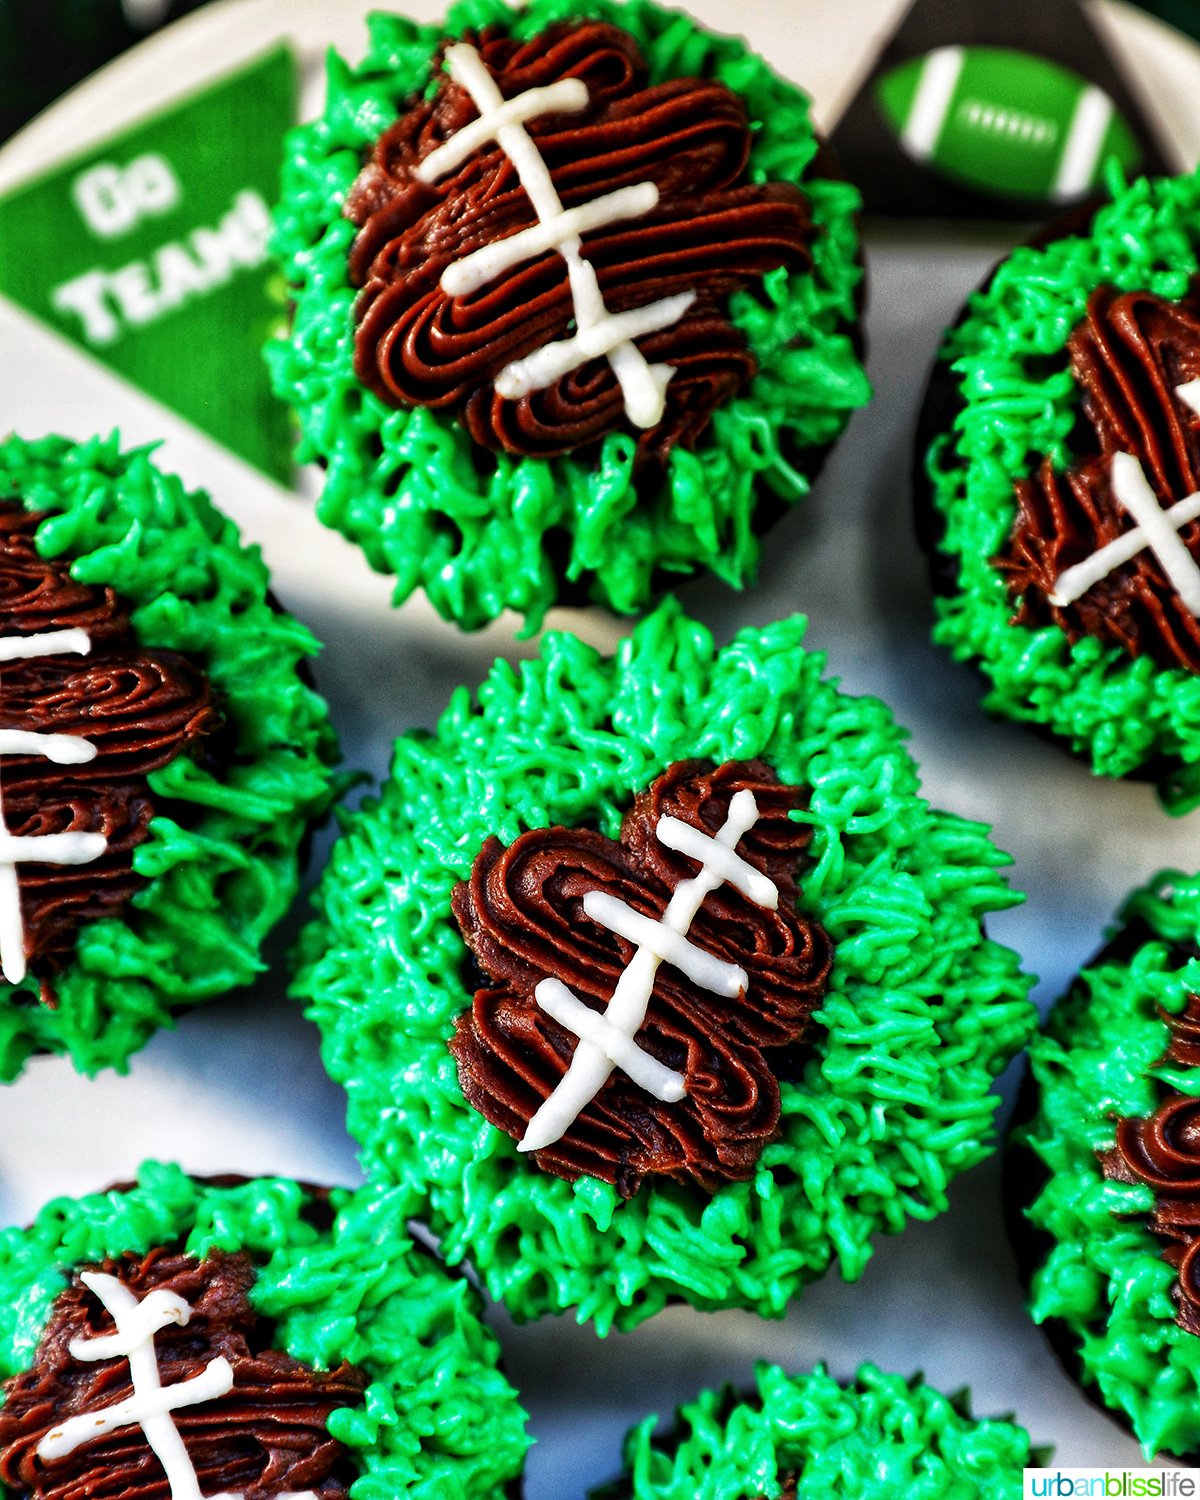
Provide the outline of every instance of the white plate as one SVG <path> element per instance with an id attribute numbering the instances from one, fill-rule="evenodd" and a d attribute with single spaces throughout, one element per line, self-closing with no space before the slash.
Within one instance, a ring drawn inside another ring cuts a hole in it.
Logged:
<path id="1" fill-rule="evenodd" d="M 1103 927 L 1129 888 L 1165 865 L 1200 865 L 1200 819 L 1168 820 L 1148 788 L 1093 780 L 1079 764 L 1016 727 L 985 722 L 973 678 L 930 646 L 928 587 L 911 531 L 906 480 L 914 412 L 940 331 L 1007 242 L 994 231 L 949 232 L 920 227 L 869 232 L 871 369 L 878 397 L 854 422 L 809 500 L 774 531 L 757 587 L 740 596 L 707 579 L 683 589 L 684 602 L 724 639 L 740 626 L 802 608 L 848 690 L 881 694 L 909 726 L 931 801 L 995 825 L 997 842 L 1017 856 L 1012 881 L 1030 894 L 1028 906 L 993 920 L 994 934 L 1020 949 L 1048 1004 L 1098 945 Z M 969 1383 L 979 1413 L 1013 1412 L 1067 1464 L 1138 1464 L 1139 1453 L 1065 1378 L 1025 1314 L 1003 1232 L 995 1162 L 959 1180 L 948 1215 L 883 1243 L 858 1286 L 826 1278 L 777 1325 L 746 1314 L 669 1310 L 634 1334 L 601 1341 L 563 1318 L 516 1330 L 498 1313 L 509 1373 L 522 1391 L 539 1442 L 529 1465 L 528 1500 L 574 1500 L 617 1468 L 623 1430 L 651 1408 L 664 1412 L 708 1382 L 746 1382 L 756 1357 L 802 1369 L 823 1358 L 843 1377 L 862 1360 L 925 1376 L 947 1391 Z M 180 1159 L 192 1171 L 279 1171 L 318 1180 L 355 1181 L 354 1150 L 342 1127 L 343 1097 L 321 1071 L 314 1032 L 283 1000 L 279 968 L 251 994 L 196 1012 L 134 1059 L 128 1076 L 81 1080 L 63 1059 L 39 1059 L 0 1098 L 0 1222 L 23 1222 L 52 1194 L 83 1192 L 127 1176 L 144 1156 Z M 208 489 L 266 551 L 283 598 L 327 644 L 318 669 L 351 762 L 382 775 L 393 735 L 412 725 L 431 725 L 457 682 L 478 683 L 494 654 L 529 655 L 509 619 L 474 637 L 440 623 L 421 600 L 391 611 L 387 585 L 298 502 L 0 299 L 0 410 L 18 431 L 85 434 L 119 424 L 129 440 L 165 439 L 162 461 Z M 306 109 L 320 103 L 320 57 L 331 42 L 353 56 L 362 51 L 361 0 L 222 0 L 152 38 L 74 91 L 0 151 L 0 190 L 17 184 L 286 37 L 304 63 Z M 737 21 L 751 41 L 812 92 L 826 123 L 846 101 L 862 68 L 862 38 L 886 31 L 897 0 L 739 0 Z M 1099 18 L 1125 40 L 1134 72 L 1153 97 L 1182 162 L 1200 155 L 1200 50 L 1138 13 L 1106 3 Z M 608 647 L 620 626 L 596 611 L 556 616 Z M 697 18 L 719 28 L 730 13 L 722 0 L 690 0 Z M 434 19 L 441 4 L 408 0 L 411 14 Z"/>

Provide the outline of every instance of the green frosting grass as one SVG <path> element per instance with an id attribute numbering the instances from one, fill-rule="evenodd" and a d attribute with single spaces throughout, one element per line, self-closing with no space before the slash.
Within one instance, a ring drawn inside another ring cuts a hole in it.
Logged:
<path id="1" fill-rule="evenodd" d="M 1127 900 L 1120 922 L 1145 922 L 1146 938 L 1129 959 L 1104 959 L 1085 968 L 1031 1049 L 1031 1069 L 1039 1090 L 1037 1112 L 1014 1136 L 1044 1163 L 1048 1180 L 1027 1213 L 1033 1225 L 1050 1238 L 1050 1251 L 1032 1278 L 1032 1311 L 1035 1321 L 1058 1320 L 1069 1333 L 1084 1381 L 1130 1425 L 1149 1458 L 1156 1451 L 1182 1455 L 1200 1450 L 1200 1338 L 1176 1325 L 1170 1291 L 1177 1277 L 1144 1220 L 1154 1201 L 1150 1187 L 1106 1181 L 1095 1152 L 1114 1145 L 1116 1119 L 1152 1114 L 1161 1096 L 1160 1081 L 1191 1095 L 1200 1094 L 1196 1071 L 1161 1065 L 1170 1034 L 1157 1008 L 1176 1014 L 1184 1009 L 1188 994 L 1200 992 L 1200 959 L 1179 963 L 1178 945 L 1194 945 L 1200 928 L 1200 878 L 1167 871 Z"/>
<path id="2" fill-rule="evenodd" d="M 943 1211 L 949 1179 L 989 1153 L 995 1100 L 988 1081 L 1027 1040 L 1035 1021 L 1015 954 L 983 937 L 982 917 L 1017 900 L 996 871 L 1007 862 L 980 826 L 932 809 L 918 796 L 918 774 L 888 709 L 875 698 L 849 699 L 822 677 L 823 657 L 802 650 L 802 618 L 741 632 L 724 650 L 668 601 L 606 660 L 568 633 L 548 633 L 538 662 L 495 665 L 475 703 L 459 689 L 435 732 L 401 737 L 383 796 L 347 821 L 317 896 L 319 919 L 303 935 L 296 989 L 322 1030 L 326 1068 L 349 1092 L 349 1125 L 372 1175 L 410 1187 L 453 1262 L 466 1256 L 518 1319 L 573 1306 L 601 1329 L 634 1326 L 676 1297 L 703 1308 L 745 1306 L 778 1317 L 799 1288 L 837 1259 L 847 1279 L 860 1275 L 870 1255 L 870 1236 Z M 802 870 L 802 909 L 822 921 L 837 944 L 832 978 L 801 1083 L 782 1085 L 781 1139 L 765 1148 L 752 1181 L 726 1185 L 709 1198 L 674 1184 L 647 1187 L 627 1203 L 594 1178 L 571 1184 L 546 1174 L 465 1102 L 447 1046 L 455 1016 L 469 1005 L 464 946 L 450 909 L 451 892 L 490 833 L 509 843 L 526 827 L 591 825 L 613 838 L 634 795 L 677 758 L 767 759 L 784 782 L 811 789 L 812 867 Z"/>
<path id="3" fill-rule="evenodd" d="M 778 1367 L 761 1365 L 756 1370 L 756 1395 L 741 1401 L 730 1391 L 707 1391 L 677 1413 L 677 1433 L 655 1442 L 656 1416 L 649 1417 L 626 1437 L 626 1480 L 592 1500 L 738 1500 L 751 1496 L 775 1500 L 787 1475 L 798 1475 L 797 1500 L 1018 1500 L 1022 1492 L 1022 1468 L 1030 1463 L 1028 1434 L 1008 1421 L 972 1419 L 964 1393 L 950 1399 L 919 1382 L 863 1365 L 852 1384 L 844 1388 L 821 1367 L 806 1375 L 790 1376 Z"/>
<path id="4" fill-rule="evenodd" d="M 1078 392 L 1067 363 L 1066 341 L 1085 314 L 1088 294 L 1103 283 L 1125 290 L 1148 289 L 1168 299 L 1181 299 L 1197 271 L 1200 248 L 1200 172 L 1176 178 L 1114 185 L 1114 200 L 1098 212 L 1088 236 L 1059 239 L 1040 249 L 1021 247 L 1000 265 L 988 286 L 971 297 L 965 319 L 947 338 L 941 357 L 951 366 L 963 405 L 953 433 L 937 439 L 927 459 L 933 502 L 946 522 L 942 548 L 960 568 L 957 589 L 936 601 L 935 639 L 982 669 L 991 683 L 984 704 L 998 714 L 1045 726 L 1091 760 L 1095 772 L 1119 777 L 1137 771 L 1149 760 L 1166 757 L 1158 791 L 1169 812 L 1183 813 L 1200 803 L 1200 678 L 1084 637 L 1073 647 L 1057 625 L 1033 629 L 1010 624 L 1014 610 L 1003 579 L 989 561 L 1004 547 L 1017 514 L 1013 483 L 1033 472 L 1045 454 L 1061 469 L 1077 458 L 1068 445 L 1078 409 Z"/>
<path id="5" fill-rule="evenodd" d="M 276 393 L 297 408 L 302 433 L 299 456 L 327 467 L 319 517 L 361 545 L 374 569 L 395 575 L 397 602 L 421 586 L 442 616 L 476 628 L 509 607 L 526 614 L 532 631 L 561 590 L 557 546 L 566 537 L 565 579 L 621 613 L 645 607 L 655 571 L 690 572 L 703 565 L 737 587 L 753 577 L 760 549 L 752 524 L 758 488 L 791 503 L 807 492 L 804 462 L 837 438 L 852 410 L 867 403 L 870 390 L 852 341 L 859 281 L 856 189 L 812 174 L 818 145 L 803 96 L 736 40 L 701 31 L 684 15 L 641 1 L 590 0 L 588 16 L 620 24 L 641 44 L 653 81 L 680 75 L 716 76 L 746 100 L 754 134 L 749 178 L 802 183 L 816 227 L 812 272 L 770 272 L 758 295 L 736 294 L 729 308 L 760 366 L 752 383 L 714 415 L 711 432 L 694 453 L 676 449 L 657 493 L 639 493 L 631 472 L 635 443 L 626 433 L 609 434 L 595 463 L 496 455 L 495 472 L 481 473 L 471 437 L 452 414 L 389 407 L 359 384 L 352 367 L 355 292 L 348 282 L 347 254 L 355 233 L 340 208 L 370 146 L 410 100 L 431 84 L 433 52 L 442 37 L 495 24 L 524 39 L 556 21 L 578 17 L 578 0 L 535 0 L 517 13 L 501 0 L 459 0 L 442 26 L 422 26 L 399 16 L 373 15 L 367 56 L 356 70 L 333 54 L 324 115 L 290 134 L 273 241 L 296 300 L 290 332 L 267 349 Z"/>
<path id="6" fill-rule="evenodd" d="M 0 1379 L 28 1369 L 55 1299 L 76 1267 L 175 1243 L 198 1259 L 215 1249 L 249 1252 L 259 1269 L 250 1301 L 275 1324 L 274 1345 L 312 1367 L 329 1370 L 347 1359 L 364 1371 L 369 1382 L 361 1406 L 337 1410 L 329 1419 L 329 1432 L 350 1449 L 361 1474 L 349 1491 L 353 1500 L 499 1500 L 522 1466 L 527 1443 L 516 1395 L 499 1371 L 497 1343 L 480 1322 L 480 1299 L 464 1278 L 449 1276 L 433 1258 L 413 1248 L 397 1193 L 366 1190 L 332 1195 L 339 1214 L 331 1232 L 320 1232 L 305 1216 L 312 1196 L 295 1182 L 275 1178 L 221 1186 L 194 1180 L 174 1165 L 144 1164 L 135 1187 L 80 1198 L 52 1200 L 29 1228 L 0 1231 Z"/>
<path id="7" fill-rule="evenodd" d="M 50 513 L 36 534 L 41 555 L 69 559 L 72 575 L 85 584 L 113 587 L 131 608 L 132 628 L 141 645 L 181 651 L 206 672 L 226 722 L 229 762 L 217 779 L 185 754 L 147 777 L 157 807 L 146 840 L 133 854 L 133 868 L 148 881 L 120 915 L 81 928 L 72 962 L 55 977 L 56 1009 L 39 1003 L 33 980 L 6 992 L 0 1003 L 0 1079 L 11 1080 L 34 1051 L 66 1052 L 84 1072 L 119 1066 L 179 1009 L 252 981 L 264 966 L 259 954 L 263 938 L 291 903 L 298 885 L 299 847 L 312 820 L 328 808 L 335 743 L 324 703 L 302 680 L 301 666 L 319 647 L 306 628 L 268 603 L 268 573 L 256 548 L 242 547 L 235 528 L 205 497 L 155 469 L 145 449 L 122 454 L 116 435 L 76 445 L 55 436 L 29 442 L 13 436 L 0 444 L 0 499 Z"/>

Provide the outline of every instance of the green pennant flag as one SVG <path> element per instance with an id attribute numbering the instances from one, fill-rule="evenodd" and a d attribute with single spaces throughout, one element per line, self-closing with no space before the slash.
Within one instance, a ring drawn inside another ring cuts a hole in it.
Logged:
<path id="1" fill-rule="evenodd" d="M 0 199 L 0 292 L 267 474 L 287 484 L 292 474 L 290 417 L 270 393 L 261 348 L 280 312 L 269 293 L 268 208 L 278 191 L 282 133 L 296 120 L 297 71 L 291 52 L 281 46 L 245 68 Z"/>

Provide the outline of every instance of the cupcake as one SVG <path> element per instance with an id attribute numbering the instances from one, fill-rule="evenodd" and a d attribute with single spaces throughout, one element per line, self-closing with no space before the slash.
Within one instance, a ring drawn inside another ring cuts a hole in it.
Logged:
<path id="1" fill-rule="evenodd" d="M 317 642 L 270 599 L 266 567 L 204 496 L 157 470 L 144 450 L 122 453 L 115 437 L 74 444 L 54 436 L 30 442 L 13 436 L 0 444 L 0 1078 L 12 1079 L 32 1052 L 66 1052 L 84 1072 L 119 1066 L 178 1010 L 249 982 L 262 970 L 261 942 L 296 894 L 300 850 L 311 823 L 328 806 L 335 745 L 325 706 L 309 684 L 306 665 Z"/>
<path id="2" fill-rule="evenodd" d="M 347 1500 L 350 1493 L 400 1500 L 498 1500 L 516 1494 L 526 1445 L 523 1414 L 497 1366 L 497 1346 L 479 1320 L 479 1299 L 467 1283 L 413 1247 L 394 1196 L 321 1191 L 281 1179 L 193 1179 L 175 1166 L 146 1164 L 137 1183 L 81 1199 L 48 1203 L 29 1228 L 0 1231 L 0 1494 L 14 1499 L 86 1495 L 101 1500 L 198 1500 Z"/>
<path id="3" fill-rule="evenodd" d="M 806 492 L 823 456 L 869 393 L 857 346 L 861 275 L 854 189 L 840 179 L 809 118 L 807 98 L 741 44 L 652 4 L 594 0 L 584 21 L 574 0 L 537 0 L 517 10 L 500 0 L 463 0 L 440 27 L 375 14 L 366 59 L 355 69 L 333 56 L 323 117 L 289 135 L 274 241 L 295 303 L 288 332 L 268 349 L 275 390 L 300 416 L 300 457 L 325 466 L 319 516 L 361 546 L 373 568 L 395 576 L 397 602 L 421 586 L 441 615 L 471 629 L 513 608 L 535 629 L 550 604 L 593 599 L 623 613 L 641 610 L 664 577 L 708 568 L 736 587 L 753 577 L 763 527 Z"/>
<path id="4" fill-rule="evenodd" d="M 972 1418 L 963 1392 L 949 1399 L 924 1384 L 863 1364 L 852 1383 L 842 1386 L 821 1367 L 806 1375 L 790 1376 L 776 1366 L 759 1365 L 753 1394 L 742 1399 L 731 1390 L 705 1392 L 678 1413 L 673 1434 L 656 1437 L 657 1418 L 651 1416 L 627 1435 L 624 1479 L 591 1495 L 591 1500 L 721 1500 L 734 1496 L 752 1500 L 930 1500 L 1020 1500 L 1023 1468 L 1031 1462 L 1028 1433 L 1006 1420 Z"/>
<path id="5" fill-rule="evenodd" d="M 383 795 L 347 820 L 317 896 L 317 919 L 301 938 L 296 988 L 322 1032 L 325 1066 L 349 1094 L 349 1127 L 371 1176 L 407 1189 L 452 1262 L 466 1257 L 518 1320 L 572 1307 L 601 1330 L 633 1326 L 672 1300 L 781 1316 L 800 1287 L 836 1261 L 851 1280 L 865 1268 L 873 1235 L 943 1211 L 948 1181 L 992 1150 L 992 1080 L 1035 1025 L 1016 955 L 984 936 L 984 916 L 1015 901 L 997 870 L 1007 862 L 980 826 L 929 808 L 891 713 L 877 699 L 851 699 L 822 677 L 823 658 L 804 650 L 802 618 L 741 632 L 724 650 L 668 601 L 606 660 L 568 633 L 549 633 L 536 662 L 496 665 L 474 700 L 457 692 L 435 733 L 401 737 Z"/>
<path id="6" fill-rule="evenodd" d="M 937 640 L 983 672 L 989 711 L 1034 725 L 1085 758 L 1099 774 L 1152 779 L 1167 810 L 1180 814 L 1200 803 L 1200 303 L 1196 293 L 1200 239 L 1199 175 L 1113 184 L 1113 200 L 1047 231 L 1001 263 L 946 339 L 927 397 L 919 449 L 924 461 L 918 484 L 922 534 L 934 560 Z"/>
<path id="7" fill-rule="evenodd" d="M 1196 1270 L 1200 1228 L 1200 1108 L 1195 1071 L 1200 1062 L 1200 878 L 1168 871 L 1129 897 L 1106 947 L 1080 974 L 1033 1045 L 1021 1125 L 1015 1130 L 1005 1172 L 1018 1256 L 1029 1284 L 1032 1316 L 1043 1326 L 1069 1373 L 1141 1443 L 1148 1459 L 1157 1452 L 1196 1460 L 1200 1453 L 1200 1280 Z"/>

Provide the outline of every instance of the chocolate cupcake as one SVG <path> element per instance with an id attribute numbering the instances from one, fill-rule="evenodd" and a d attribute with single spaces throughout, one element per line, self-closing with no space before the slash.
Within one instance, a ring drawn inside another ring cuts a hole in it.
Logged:
<path id="1" fill-rule="evenodd" d="M 823 659 L 804 650 L 801 618 L 742 633 L 724 650 L 668 602 L 607 660 L 569 634 L 549 634 L 535 663 L 496 666 L 474 702 L 459 692 L 434 733 L 401 737 L 382 798 L 348 819 L 317 896 L 318 919 L 302 938 L 296 988 L 322 1032 L 325 1065 L 349 1093 L 349 1125 L 372 1177 L 408 1188 L 451 1261 L 467 1258 L 519 1320 L 571 1307 L 602 1330 L 635 1325 L 672 1299 L 781 1316 L 800 1287 L 837 1260 L 847 1279 L 862 1274 L 872 1235 L 942 1211 L 949 1180 L 992 1150 L 990 1080 L 1025 1042 L 1035 1023 L 1015 954 L 985 938 L 983 917 L 1015 900 L 996 871 L 1007 862 L 979 826 L 927 807 L 901 733 L 877 699 L 849 699 L 822 677 Z"/>
<path id="2" fill-rule="evenodd" d="M 1200 1054 L 1200 878 L 1167 871 L 1128 898 L 1107 946 L 1080 974 L 1033 1044 L 1022 1122 L 1015 1130 L 1005 1166 L 1018 1256 L 1029 1285 L 1033 1318 L 1044 1327 L 1065 1366 L 1091 1397 L 1134 1433 L 1149 1459 L 1156 1452 L 1195 1459 L 1200 1453 L 1200 1107 L 1196 1080 Z"/>
<path id="3" fill-rule="evenodd" d="M 290 332 L 268 349 L 275 390 L 299 412 L 302 456 L 326 467 L 319 516 L 360 545 L 374 568 L 395 575 L 397 601 L 422 586 L 441 615 L 475 628 L 511 607 L 534 629 L 554 601 L 594 599 L 624 613 L 642 609 L 660 577 L 708 567 L 737 587 L 754 576 L 761 526 L 806 493 L 820 459 L 870 393 L 856 346 L 860 281 L 856 191 L 836 177 L 808 116 L 808 100 L 735 40 L 706 33 L 676 11 L 595 0 L 583 20 L 572 0 L 536 0 L 517 11 L 501 0 L 464 0 L 439 28 L 381 14 L 371 17 L 368 55 L 356 70 L 333 57 L 324 116 L 290 135 L 274 241 L 295 301 Z"/>
<path id="4" fill-rule="evenodd" d="M 1085 758 L 1099 774 L 1152 778 L 1168 811 L 1183 813 L 1200 802 L 1200 228 L 1200 175 L 1113 184 L 1113 199 L 1013 252 L 972 299 L 942 348 L 923 416 L 918 496 L 937 589 L 935 639 L 983 671 L 989 711 L 1036 725 Z"/>
<path id="5" fill-rule="evenodd" d="M 625 1478 L 592 1494 L 591 1500 L 718 1500 L 729 1495 L 750 1500 L 818 1500 L 866 1496 L 878 1500 L 1020 1500 L 1023 1468 L 1031 1462 L 1028 1434 L 1007 1420 L 972 1418 L 964 1391 L 950 1398 L 921 1383 L 863 1364 L 852 1382 L 842 1386 L 820 1366 L 809 1374 L 790 1376 L 776 1366 L 759 1365 L 754 1393 L 740 1398 L 730 1389 L 706 1392 L 678 1412 L 674 1433 L 656 1437 L 657 1418 L 652 1416 L 630 1432 L 625 1445 Z"/>
<path id="6" fill-rule="evenodd" d="M 348 1500 L 350 1493 L 453 1500 L 499 1500 L 516 1494 L 527 1441 L 515 1395 L 497 1368 L 497 1347 L 479 1320 L 479 1299 L 465 1282 L 413 1247 L 395 1194 L 324 1192 L 281 1179 L 192 1179 L 175 1166 L 146 1164 L 137 1183 L 78 1200 L 57 1199 L 27 1228 L 0 1232 L 0 1494 L 11 1500 L 63 1500 L 69 1496 L 149 1500 Z"/>
<path id="7" fill-rule="evenodd" d="M 325 706 L 309 685 L 306 664 L 318 647 L 306 630 L 271 602 L 265 566 L 207 500 L 154 467 L 145 451 L 122 453 L 115 437 L 75 445 L 59 437 L 29 441 L 13 437 L 0 445 L 0 1077 L 10 1080 L 34 1052 L 66 1052 L 84 1072 L 120 1065 L 178 1010 L 251 981 L 262 969 L 262 940 L 288 906 L 298 886 L 300 849 L 311 822 L 328 807 L 335 745 Z"/>

